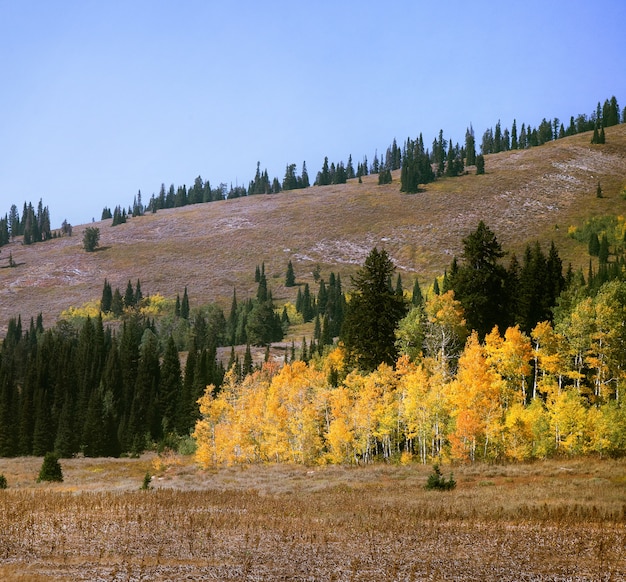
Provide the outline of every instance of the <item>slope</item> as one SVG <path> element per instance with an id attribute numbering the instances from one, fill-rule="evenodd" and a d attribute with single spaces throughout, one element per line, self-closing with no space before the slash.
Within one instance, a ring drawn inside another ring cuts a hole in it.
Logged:
<path id="1" fill-rule="evenodd" d="M 349 287 L 349 277 L 375 245 L 387 248 L 409 288 L 416 274 L 424 285 L 442 272 L 461 248 L 461 241 L 482 218 L 495 232 L 505 248 L 520 254 L 527 242 L 554 240 L 565 263 L 586 267 L 588 260 L 586 247 L 567 236 L 568 227 L 594 215 L 626 213 L 623 191 L 626 185 L 626 124 L 606 128 L 606 145 L 590 145 L 590 134 L 581 134 L 527 150 L 505 152 L 486 156 L 486 175 L 476 176 L 472 167 L 462 177 L 439 180 L 413 196 L 399 192 L 399 171 L 390 185 L 377 186 L 377 176 L 367 176 L 360 185 L 355 179 L 344 185 L 320 187 L 189 206 L 131 219 L 126 224 L 111 228 L 109 221 L 75 227 L 73 236 L 24 247 L 19 239 L 2 248 L 0 275 L 0 335 L 4 333 L 8 319 L 21 314 L 24 321 L 42 312 L 46 327 L 54 323 L 63 309 L 100 298 L 105 277 L 123 292 L 128 281 L 140 280 L 143 292 L 173 297 L 187 286 L 192 307 L 215 300 L 228 310 L 234 288 L 240 300 L 255 292 L 254 269 L 263 262 L 277 303 L 295 299 L 296 290 L 283 287 L 287 261 L 292 259 L 298 283 L 313 282 L 312 270 L 319 264 L 324 278 L 331 270 L 341 274 L 345 289 Z M 100 250 L 86 254 L 81 239 L 87 225 L 101 229 Z M 597 183 L 602 185 L 604 198 L 596 198 Z M 18 266 L 7 268 L 9 254 Z"/>

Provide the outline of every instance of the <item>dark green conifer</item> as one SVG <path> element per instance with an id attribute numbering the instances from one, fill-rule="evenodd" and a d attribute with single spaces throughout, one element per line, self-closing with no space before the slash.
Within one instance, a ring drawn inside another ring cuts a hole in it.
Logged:
<path id="1" fill-rule="evenodd" d="M 180 317 L 186 320 L 189 318 L 190 310 L 189 300 L 188 295 L 187 288 L 185 285 L 183 297 L 181 301 L 180 308 Z"/>
<path id="2" fill-rule="evenodd" d="M 62 469 L 57 456 L 52 452 L 49 451 L 45 454 L 37 480 L 37 482 L 47 481 L 52 482 L 63 482 L 63 476 Z"/>
<path id="3" fill-rule="evenodd" d="M 292 262 L 293 261 L 289 260 L 286 273 L 285 284 L 286 287 L 291 287 L 295 286 L 296 280 Z"/>

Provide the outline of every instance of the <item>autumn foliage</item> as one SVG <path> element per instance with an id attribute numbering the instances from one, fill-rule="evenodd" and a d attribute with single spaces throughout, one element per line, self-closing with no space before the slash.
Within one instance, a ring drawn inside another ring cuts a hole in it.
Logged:
<path id="1" fill-rule="evenodd" d="M 598 454 L 612 457 L 626 453 L 626 414 L 621 404 L 624 375 L 620 362 L 622 308 L 616 298 L 622 290 L 618 285 L 579 305 L 555 327 L 546 321 L 536 325 L 529 337 L 516 326 L 501 332 L 495 327 L 481 342 L 473 332 L 455 358 L 446 341 L 432 342 L 433 348 L 413 358 L 401 354 L 394 367 L 384 364 L 369 373 L 346 369 L 341 347 L 307 363 L 297 361 L 282 366 L 268 365 L 239 380 L 234 373 L 228 375 L 220 391 L 210 385 L 199 401 L 201 417 L 196 426 L 197 460 L 204 467 L 245 463 L 284 462 L 310 464 L 364 464 L 378 460 L 403 462 L 474 461 L 521 461 L 561 455 Z M 441 296 L 425 306 L 427 335 L 442 339 L 450 329 L 450 322 L 442 320 Z M 443 300 L 453 306 L 452 294 Z"/>

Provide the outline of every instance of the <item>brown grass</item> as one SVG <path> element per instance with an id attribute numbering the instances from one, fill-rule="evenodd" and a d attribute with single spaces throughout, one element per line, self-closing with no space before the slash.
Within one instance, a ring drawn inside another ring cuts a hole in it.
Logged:
<path id="1" fill-rule="evenodd" d="M 282 287 L 288 259 L 293 261 L 298 282 L 313 282 L 311 271 L 319 263 L 326 278 L 330 270 L 340 273 L 347 288 L 350 276 L 375 244 L 387 248 L 409 287 L 417 273 L 423 283 L 430 283 L 461 249 L 461 240 L 483 219 L 508 249 L 520 253 L 528 241 L 554 239 L 564 260 L 585 268 L 588 260 L 585 246 L 567 237 L 567 227 L 591 215 L 626 213 L 626 201 L 619 195 L 626 184 L 626 124 L 606 129 L 607 145 L 590 146 L 590 133 L 552 142 L 542 147 L 487 156 L 485 176 L 470 173 L 458 178 L 438 180 L 416 196 L 399 193 L 399 172 L 390 186 L 377 186 L 377 176 L 367 176 L 361 185 L 354 180 L 346 184 L 191 206 L 136 218 L 113 229 L 109 221 L 94 223 L 101 230 L 101 249 L 93 254 L 82 251 L 83 226 L 74 227 L 74 236 L 24 248 L 19 240 L 2 249 L 2 266 L 8 265 L 9 252 L 20 266 L 0 269 L 0 333 L 9 319 L 21 313 L 24 320 L 43 311 L 45 325 L 51 325 L 65 308 L 100 298 L 105 277 L 123 293 L 128 280 L 141 280 L 144 293 L 160 293 L 171 298 L 188 286 L 192 306 L 216 300 L 228 310 L 234 287 L 240 299 L 255 294 L 254 267 L 264 262 L 276 301 L 294 300 L 297 290 Z M 605 197 L 596 199 L 597 182 L 601 182 Z"/>
<path id="2" fill-rule="evenodd" d="M 9 489 L 0 492 L 0 577 L 4 580 L 355 580 L 622 580 L 626 578 L 626 510 L 625 501 L 626 465 L 625 461 L 557 460 L 525 465 L 492 466 L 478 465 L 453 467 L 458 488 L 446 493 L 423 490 L 430 467 L 380 465 L 358 468 L 334 467 L 314 468 L 288 465 L 240 467 L 201 472 L 186 459 L 169 455 L 161 460 L 148 456 L 136 460 L 78 459 L 62 461 L 66 481 L 53 485 L 33 483 L 41 459 L 2 459 L 0 468 L 9 482 Z M 139 491 L 145 471 L 158 469 L 151 491 Z"/>

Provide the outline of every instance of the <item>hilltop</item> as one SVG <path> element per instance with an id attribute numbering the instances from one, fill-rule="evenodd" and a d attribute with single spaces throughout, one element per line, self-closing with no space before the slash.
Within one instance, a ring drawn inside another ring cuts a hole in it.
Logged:
<path id="1" fill-rule="evenodd" d="M 347 290 L 350 276 L 374 246 L 386 248 L 408 288 L 417 274 L 423 286 L 430 284 L 462 249 L 462 240 L 482 219 L 494 231 L 506 250 L 520 254 L 527 243 L 538 239 L 547 245 L 553 239 L 565 264 L 586 268 L 589 259 L 586 246 L 568 237 L 568 227 L 598 214 L 626 214 L 626 201 L 622 195 L 626 182 L 626 123 L 606 128 L 606 145 L 590 145 L 591 133 L 583 133 L 526 150 L 515 150 L 486 156 L 486 174 L 477 176 L 471 166 L 464 176 L 440 179 L 413 195 L 399 192 L 399 172 L 395 172 L 391 185 L 378 186 L 375 174 L 342 185 L 317 187 L 182 207 L 130 219 L 127 223 L 112 228 L 110 220 L 74 227 L 73 235 L 25 247 L 18 239 L 1 249 L 0 268 L 0 333 L 4 332 L 8 319 L 21 314 L 24 321 L 42 311 L 46 327 L 53 324 L 65 308 L 100 299 L 104 278 L 123 291 L 128 281 L 140 280 L 144 293 L 175 297 L 187 286 L 192 307 L 209 302 L 218 302 L 227 310 L 235 288 L 239 299 L 255 294 L 254 269 L 263 262 L 276 302 L 294 301 L 297 290 L 283 287 L 287 262 L 292 259 L 298 283 L 313 282 L 312 270 L 319 264 L 323 278 L 332 270 L 341 275 Z M 94 253 L 84 252 L 81 239 L 87 225 L 100 228 L 100 249 Z M 7 268 L 9 253 L 18 267 Z M 595 196 L 598 183 L 602 186 L 603 198 Z"/>

